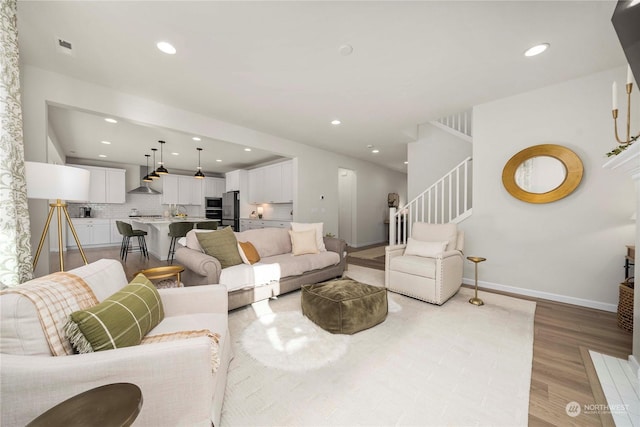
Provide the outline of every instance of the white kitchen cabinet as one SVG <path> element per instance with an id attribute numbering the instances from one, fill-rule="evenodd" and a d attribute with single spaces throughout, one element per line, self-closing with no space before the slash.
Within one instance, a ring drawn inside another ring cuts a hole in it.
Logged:
<path id="1" fill-rule="evenodd" d="M 257 168 L 248 171 L 249 185 L 249 202 L 255 204 L 265 203 L 265 168 Z"/>
<path id="2" fill-rule="evenodd" d="M 232 191 L 241 191 L 241 170 L 234 170 L 225 174 L 225 188 L 227 192 Z"/>
<path id="3" fill-rule="evenodd" d="M 89 200 L 86 202 L 95 203 L 125 203 L 126 199 L 125 182 L 125 176 L 126 170 L 122 169 L 118 169 L 79 165 L 68 165 L 90 171 L 90 181 Z"/>
<path id="4" fill-rule="evenodd" d="M 169 174 L 161 176 L 161 180 L 163 187 L 162 204 L 197 205 L 203 205 L 203 180 L 194 178 L 193 176 L 187 176 Z"/>
<path id="5" fill-rule="evenodd" d="M 291 226 L 291 222 L 284 220 L 277 220 L 255 219 L 240 219 L 240 231 L 244 231 L 252 229 L 271 228 L 282 228 L 289 229 Z"/>
<path id="6" fill-rule="evenodd" d="M 126 187 L 125 170 L 111 169 L 106 169 L 106 203 L 126 203 L 126 194 L 125 189 Z"/>
<path id="7" fill-rule="evenodd" d="M 71 220 L 77 235 L 83 248 L 91 246 L 103 246 L 112 244 L 110 221 L 109 219 L 93 219 L 75 218 Z M 77 249 L 77 245 L 70 228 L 67 228 L 67 248 L 72 249 Z"/>
<path id="8" fill-rule="evenodd" d="M 162 187 L 162 204 L 179 204 L 179 183 L 177 175 L 167 174 L 169 175 L 163 175 L 161 179 Z"/>
<path id="9" fill-rule="evenodd" d="M 226 190 L 226 181 L 224 178 L 204 177 L 204 197 L 222 197 L 222 195 Z"/>
<path id="10" fill-rule="evenodd" d="M 269 203 L 293 203 L 293 172 L 292 161 L 285 162 L 249 170 L 249 201 L 254 204 Z"/>

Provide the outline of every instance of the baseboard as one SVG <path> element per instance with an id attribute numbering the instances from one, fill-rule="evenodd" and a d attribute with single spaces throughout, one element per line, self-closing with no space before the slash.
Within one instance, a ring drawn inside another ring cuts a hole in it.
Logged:
<path id="1" fill-rule="evenodd" d="M 628 356 L 628 360 L 631 368 L 633 372 L 635 372 L 639 380 L 640 380 L 640 364 L 633 354 L 632 354 Z"/>
<path id="2" fill-rule="evenodd" d="M 356 245 L 349 245 L 354 248 L 359 248 L 368 246 L 379 245 L 388 245 L 388 242 L 386 241 L 376 241 L 372 242 L 359 243 Z"/>
<path id="3" fill-rule="evenodd" d="M 478 287 L 506 292 L 543 299 L 601 310 L 611 312 L 617 312 L 617 304 L 609 304 L 596 301 L 573 297 L 534 290 L 521 288 L 482 281 L 478 280 Z M 475 279 L 463 278 L 463 283 L 469 285 L 475 286 Z"/>

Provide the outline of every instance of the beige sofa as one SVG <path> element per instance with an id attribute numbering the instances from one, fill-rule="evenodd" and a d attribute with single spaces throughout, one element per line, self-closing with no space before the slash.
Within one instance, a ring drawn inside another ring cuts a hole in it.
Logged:
<path id="1" fill-rule="evenodd" d="M 315 254 L 293 255 L 290 235 L 288 229 L 272 228 L 264 228 L 235 233 L 238 242 L 252 242 L 261 258 L 257 264 L 242 264 L 222 269 L 219 260 L 204 253 L 197 243 L 196 230 L 186 236 L 186 245 L 178 248 L 175 255 L 176 263 L 185 266 L 185 272 L 181 275 L 185 286 L 212 284 L 224 284 L 228 290 L 228 301 L 230 310 L 265 299 L 299 289 L 304 284 L 316 283 L 342 276 L 346 266 L 346 244 L 343 240 L 327 237 L 323 239 L 326 250 Z"/>
<path id="2" fill-rule="evenodd" d="M 220 335 L 218 351 L 220 362 L 216 372 L 212 372 L 212 344 L 209 338 L 201 337 L 134 346 L 83 354 L 52 356 L 35 307 L 31 300 L 21 294 L 9 293 L 0 294 L 0 399 L 2 406 L 0 425 L 5 426 L 23 426 L 50 408 L 79 393 L 106 384 L 124 382 L 136 384 L 142 391 L 143 405 L 134 425 L 139 426 L 204 426 L 219 425 L 229 363 L 232 353 L 227 321 L 228 317 L 226 288 L 214 285 L 190 288 L 159 289 L 166 317 L 148 334 L 153 335 L 179 331 L 207 329 Z M 98 301 L 102 301 L 128 283 L 121 264 L 115 260 L 104 259 L 70 271 L 84 280 L 93 291 Z"/>

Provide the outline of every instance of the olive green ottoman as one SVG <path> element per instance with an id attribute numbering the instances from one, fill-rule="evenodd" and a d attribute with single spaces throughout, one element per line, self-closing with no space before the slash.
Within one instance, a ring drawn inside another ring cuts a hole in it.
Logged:
<path id="1" fill-rule="evenodd" d="M 349 279 L 338 279 L 323 283 L 303 285 L 301 297 L 302 313 L 319 326 L 332 333 L 351 334 L 370 328 L 384 321 L 388 313 L 387 292 L 385 288 L 371 286 Z"/>

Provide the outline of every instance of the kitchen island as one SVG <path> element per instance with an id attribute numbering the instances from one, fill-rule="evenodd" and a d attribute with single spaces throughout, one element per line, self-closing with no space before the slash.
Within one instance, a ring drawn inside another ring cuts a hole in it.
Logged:
<path id="1" fill-rule="evenodd" d="M 213 221 L 210 219 L 193 217 L 149 218 L 141 217 L 139 218 L 130 218 L 133 229 L 139 229 L 147 232 L 146 241 L 148 252 L 162 261 L 167 260 L 168 253 L 171 240 L 169 236 L 169 225 L 174 222 L 192 222 L 194 223 L 206 221 Z"/>

